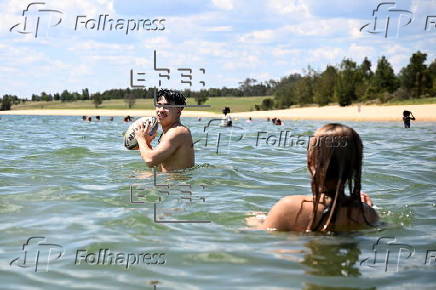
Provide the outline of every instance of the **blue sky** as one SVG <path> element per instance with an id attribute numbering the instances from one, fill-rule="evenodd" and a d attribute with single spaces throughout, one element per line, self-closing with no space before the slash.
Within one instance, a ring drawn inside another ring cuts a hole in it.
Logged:
<path id="1" fill-rule="evenodd" d="M 303 73 L 308 65 L 317 70 L 323 70 L 327 64 L 337 65 L 345 58 L 351 58 L 360 64 L 366 55 L 372 62 L 374 71 L 377 59 L 384 55 L 388 58 L 396 72 L 408 63 L 411 54 L 419 50 L 428 54 L 428 63 L 435 58 L 436 42 L 436 28 L 429 26 L 428 31 L 424 31 L 426 16 L 436 15 L 436 1 L 430 0 L 393 1 L 378 13 L 379 25 L 391 14 L 388 38 L 383 33 L 373 34 L 368 32 L 369 28 L 359 31 L 364 24 L 374 23 L 373 10 L 383 1 L 365 0 L 333 0 L 329 1 L 311 0 L 300 1 L 288 0 L 168 0 L 152 1 L 130 0 L 48 0 L 33 11 L 28 12 L 28 32 L 35 18 L 40 15 L 39 35 L 17 33 L 19 26 L 10 33 L 10 27 L 23 22 L 22 12 L 31 1 L 13 0 L 0 0 L 1 21 L 0 29 L 0 95 L 11 94 L 29 98 L 32 93 L 55 93 L 63 90 L 78 91 L 86 87 L 92 92 L 113 88 L 127 88 L 130 82 L 130 70 L 146 73 L 146 81 L 141 83 L 147 87 L 158 86 L 156 73 L 153 69 L 153 51 L 157 50 L 158 66 L 170 68 L 170 81 L 163 79 L 162 86 L 181 89 L 190 87 L 180 83 L 180 68 L 192 68 L 192 90 L 201 88 L 199 81 L 206 81 L 206 87 L 235 87 L 247 77 L 262 81 L 278 79 L 291 73 Z M 163 31 L 132 31 L 127 35 L 121 31 L 99 31 L 85 30 L 81 25 L 76 32 L 74 28 L 77 15 L 86 16 L 86 19 L 97 18 L 101 14 L 107 14 L 114 19 L 165 19 Z M 53 27 L 60 14 L 38 12 L 37 9 L 55 9 L 62 12 L 60 25 Z M 408 10 L 400 18 L 398 12 L 388 12 L 387 8 Z M 204 75 L 199 72 L 199 68 L 207 69 Z M 410 18 L 412 23 L 405 25 Z"/>

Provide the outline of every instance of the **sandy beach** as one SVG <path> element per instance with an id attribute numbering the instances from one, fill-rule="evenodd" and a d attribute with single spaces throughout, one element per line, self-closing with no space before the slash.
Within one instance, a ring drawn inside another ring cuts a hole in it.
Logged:
<path id="1" fill-rule="evenodd" d="M 426 105 L 394 105 L 390 106 L 370 105 L 341 107 L 336 105 L 320 107 L 311 107 L 293 108 L 282 110 L 260 111 L 230 113 L 233 118 L 246 118 L 251 117 L 255 119 L 264 119 L 268 117 L 272 118 L 276 117 L 285 120 L 315 120 L 338 121 L 402 121 L 402 111 L 407 110 L 412 111 L 418 122 L 436 122 L 436 104 L 430 104 Z M 154 115 L 154 110 L 84 110 L 43 109 L 39 110 L 22 110 L 0 111 L 0 115 L 25 115 L 80 116 L 86 115 L 93 116 L 99 115 L 102 116 L 150 116 Z M 215 117 L 219 118 L 223 115 L 205 111 L 191 111 L 187 110 L 182 112 L 182 117 Z"/>

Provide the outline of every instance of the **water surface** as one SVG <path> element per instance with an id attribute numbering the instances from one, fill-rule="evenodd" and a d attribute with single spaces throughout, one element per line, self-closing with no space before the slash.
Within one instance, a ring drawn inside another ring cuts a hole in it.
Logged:
<path id="1" fill-rule="evenodd" d="M 410 130 L 403 129 L 401 123 L 346 123 L 361 135 L 364 145 L 363 191 L 371 195 L 386 226 L 370 230 L 329 236 L 313 234 L 275 233 L 247 230 L 244 220 L 249 212 L 266 211 L 284 195 L 310 194 L 309 179 L 306 167 L 306 138 L 326 122 L 310 121 L 287 121 L 283 127 L 275 127 L 262 119 L 249 123 L 244 120 L 235 120 L 236 129 L 220 128 L 214 123 L 205 129 L 208 119 L 185 119 L 196 141 L 196 167 L 179 173 L 167 174 L 157 173 L 156 185 L 170 184 L 170 190 L 165 186 L 155 186 L 151 172 L 140 158 L 139 153 L 125 150 L 122 145 L 122 134 L 127 125 L 117 118 L 111 123 L 104 116 L 101 122 L 86 123 L 75 117 L 2 116 L 0 120 L 0 258 L 1 289 L 60 289 L 64 288 L 109 289 L 155 289 L 322 289 L 342 287 L 355 288 L 430 288 L 434 286 L 435 260 L 427 251 L 436 255 L 435 229 L 436 211 L 435 137 L 436 133 L 434 123 L 414 123 Z M 163 254 L 156 264 L 138 263 L 126 268 L 121 258 L 119 264 L 85 263 L 75 264 L 78 255 L 96 253 L 105 249 L 115 254 Z M 294 146 L 279 144 L 280 130 L 293 136 Z M 23 245 L 30 237 L 42 237 L 47 240 L 33 238 L 27 250 L 28 260 L 23 264 Z M 210 223 L 157 223 L 154 219 L 155 203 L 157 221 L 210 221 Z M 380 238 L 379 258 L 374 262 L 373 244 Z M 34 260 L 35 249 L 40 249 L 39 269 L 35 273 Z M 389 264 L 383 263 L 387 248 L 392 249 Z M 47 267 L 48 250 L 44 243 L 54 244 Z M 398 247 L 404 247 L 398 264 Z M 56 251 L 62 251 L 63 256 L 56 260 Z M 402 245 L 385 246 L 389 242 Z"/>

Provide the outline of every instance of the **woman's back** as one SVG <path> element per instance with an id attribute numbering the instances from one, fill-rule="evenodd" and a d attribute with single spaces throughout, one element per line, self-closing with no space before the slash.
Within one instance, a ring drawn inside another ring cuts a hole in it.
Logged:
<path id="1" fill-rule="evenodd" d="M 296 196 L 288 196 L 283 198 L 272 207 L 260 229 L 266 229 L 284 231 L 307 231 L 312 222 L 313 202 L 313 196 L 306 196 L 298 195 Z M 352 206 L 338 206 L 337 213 L 334 223 L 334 230 L 339 231 L 354 230 L 368 227 L 368 224 L 374 224 L 378 221 L 378 216 L 374 209 L 366 203 L 361 203 L 361 205 Z M 330 198 L 323 196 L 318 205 L 316 216 L 313 227 L 317 230 L 322 230 L 322 226 L 326 221 L 329 214 L 330 202 Z"/>

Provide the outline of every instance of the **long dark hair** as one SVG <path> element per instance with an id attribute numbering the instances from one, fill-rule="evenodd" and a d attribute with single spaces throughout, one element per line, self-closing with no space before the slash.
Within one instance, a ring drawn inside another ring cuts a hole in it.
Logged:
<path id="1" fill-rule="evenodd" d="M 329 231 L 333 229 L 335 224 L 338 210 L 342 207 L 360 207 L 366 223 L 369 224 L 364 214 L 363 204 L 360 199 L 361 183 L 361 177 L 363 153 L 363 146 L 359 135 L 351 128 L 341 124 L 332 123 L 324 126 L 316 131 L 313 137 L 309 143 L 308 154 L 308 168 L 312 176 L 311 186 L 313 195 L 313 207 L 312 220 L 308 227 L 308 231 Z M 317 218 L 318 207 L 322 194 L 331 198 L 330 204 L 325 208 L 326 218 L 322 217 L 322 220 L 318 224 L 314 224 Z M 335 190 L 328 190 L 327 183 L 336 182 Z M 348 187 L 348 194 L 345 193 L 345 187 Z M 350 211 L 348 211 L 348 217 L 350 217 Z"/>

